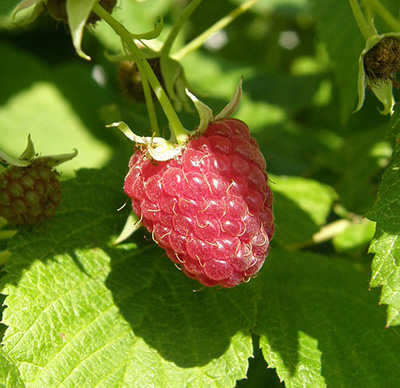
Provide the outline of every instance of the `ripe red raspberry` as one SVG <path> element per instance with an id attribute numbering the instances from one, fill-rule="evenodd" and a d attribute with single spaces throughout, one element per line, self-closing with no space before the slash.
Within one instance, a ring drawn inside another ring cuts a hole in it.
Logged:
<path id="1" fill-rule="evenodd" d="M 233 287 L 251 278 L 259 271 L 268 253 L 274 230 L 272 207 L 273 196 L 268 184 L 265 160 L 260 151 L 256 140 L 250 136 L 249 130 L 244 122 L 234 119 L 224 119 L 211 123 L 203 135 L 191 139 L 180 156 L 167 161 L 157 162 L 150 159 L 143 150 L 139 149 L 132 156 L 129 165 L 129 172 L 125 179 L 124 190 L 131 199 L 134 210 L 160 247 L 164 248 L 170 259 L 179 265 L 188 276 L 196 279 L 205 286 Z"/>
<path id="2" fill-rule="evenodd" d="M 32 225 L 43 221 L 53 215 L 61 200 L 61 186 L 58 177 L 58 173 L 42 160 L 38 160 L 25 167 L 11 166 L 0 175 L 0 216 L 3 217 L 12 224 L 17 225 Z"/>

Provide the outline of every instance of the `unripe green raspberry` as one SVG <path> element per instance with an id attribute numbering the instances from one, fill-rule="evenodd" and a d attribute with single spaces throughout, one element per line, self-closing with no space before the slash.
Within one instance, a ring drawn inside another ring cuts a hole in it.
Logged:
<path id="1" fill-rule="evenodd" d="M 52 216 L 61 200 L 61 186 L 58 177 L 58 173 L 43 161 L 38 160 L 26 167 L 11 166 L 0 175 L 0 216 L 3 217 L 12 224 L 17 225 L 31 225 L 39 223 Z"/>
<path id="2" fill-rule="evenodd" d="M 59 175 L 54 168 L 60 164 L 73 158 L 77 155 L 76 149 L 72 154 L 67 154 L 39 157 L 35 152 L 34 145 L 28 135 L 28 143 L 26 148 L 19 158 L 11 156 L 0 150 L 0 163 L 4 165 L 8 165 L 7 169 L 0 174 L 0 217 L 2 217 L 13 225 L 33 225 L 39 223 L 52 216 L 61 201 L 61 185 L 58 177 Z"/>

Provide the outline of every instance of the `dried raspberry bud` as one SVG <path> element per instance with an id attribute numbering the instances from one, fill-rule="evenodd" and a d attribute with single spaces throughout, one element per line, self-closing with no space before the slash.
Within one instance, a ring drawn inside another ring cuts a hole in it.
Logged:
<path id="1" fill-rule="evenodd" d="M 388 81 L 391 81 L 395 87 L 399 87 L 399 85 L 396 81 L 396 75 L 400 69 L 400 42 L 397 38 L 391 37 L 385 37 L 378 42 L 372 49 L 365 54 L 364 59 L 364 66 L 366 75 L 371 82 L 376 83 Z"/>

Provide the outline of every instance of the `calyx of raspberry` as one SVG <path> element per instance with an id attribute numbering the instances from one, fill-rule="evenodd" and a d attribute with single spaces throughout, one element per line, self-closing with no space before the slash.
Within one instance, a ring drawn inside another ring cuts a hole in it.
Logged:
<path id="1" fill-rule="evenodd" d="M 381 114 L 385 115 L 394 113 L 394 109 L 395 101 L 393 93 L 393 86 L 398 87 L 396 79 L 396 74 L 400 69 L 400 33 L 391 32 L 393 33 L 378 34 L 373 26 L 374 33 L 366 40 L 366 45 L 359 58 L 358 89 L 358 103 L 355 112 L 359 111 L 362 107 L 365 99 L 365 90 L 367 86 L 383 105 L 382 109 L 378 108 Z"/>
<path id="2" fill-rule="evenodd" d="M 107 127 L 116 127 L 123 132 L 126 137 L 132 141 L 148 155 L 152 159 L 156 161 L 166 161 L 174 158 L 181 154 L 190 139 L 201 136 L 212 122 L 231 117 L 239 106 L 242 94 L 242 78 L 239 83 L 229 103 L 218 114 L 214 115 L 211 108 L 195 97 L 195 96 L 187 90 L 185 91 L 194 104 L 199 114 L 199 123 L 194 131 L 186 130 L 188 136 L 183 140 L 177 141 L 173 131 L 171 130 L 172 135 L 169 140 L 159 137 L 154 136 L 148 137 L 136 135 L 125 122 L 114 122 Z"/>
<path id="3" fill-rule="evenodd" d="M 70 154 L 66 154 L 43 156 L 38 156 L 35 151 L 34 145 L 31 138 L 29 134 L 26 148 L 20 156 L 16 158 L 0 150 L 0 163 L 5 164 L 9 166 L 26 167 L 30 165 L 35 162 L 39 161 L 44 162 L 48 166 L 53 168 L 67 161 L 73 159 L 77 155 L 78 151 L 76 150 Z"/>
<path id="4" fill-rule="evenodd" d="M 35 152 L 34 146 L 29 136 L 28 143 L 26 148 L 19 158 L 15 158 L 5 153 L 0 151 L 0 162 L 9 166 L 0 173 L 0 217 L 13 225 L 19 226 L 34 225 L 38 224 L 52 217 L 61 201 L 61 186 L 58 173 L 54 167 L 76 156 L 77 150 L 70 154 L 59 155 L 55 156 L 38 156 Z"/>

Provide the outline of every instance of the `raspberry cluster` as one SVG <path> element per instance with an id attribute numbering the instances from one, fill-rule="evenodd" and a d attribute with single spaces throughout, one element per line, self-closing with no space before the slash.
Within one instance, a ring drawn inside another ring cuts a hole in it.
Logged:
<path id="1" fill-rule="evenodd" d="M 164 162 L 156 162 L 150 159 L 142 149 L 137 149 L 130 160 L 128 173 L 125 179 L 124 190 L 131 199 L 134 210 L 159 246 L 164 248 L 169 258 L 180 266 L 185 274 L 206 286 L 233 287 L 255 276 L 263 264 L 269 250 L 274 231 L 272 207 L 273 197 L 269 187 L 265 160 L 259 149 L 257 142 L 250 134 L 246 124 L 236 119 L 224 119 L 210 123 L 204 134 L 190 140 L 180 156 Z"/>

